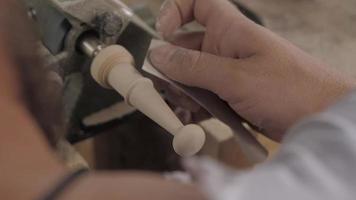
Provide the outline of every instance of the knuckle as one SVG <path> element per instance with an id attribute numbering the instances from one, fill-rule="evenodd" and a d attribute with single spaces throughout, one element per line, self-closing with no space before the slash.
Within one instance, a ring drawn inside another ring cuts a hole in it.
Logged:
<path id="1" fill-rule="evenodd" d="M 171 72 L 175 76 L 172 78 L 176 78 L 176 80 L 180 81 L 189 85 L 192 85 L 199 84 L 200 80 L 205 78 L 201 78 L 205 76 L 205 66 L 206 65 L 202 64 L 206 62 L 201 59 L 204 59 L 203 53 L 197 51 L 193 51 L 182 48 L 178 48 L 174 53 L 171 58 Z"/>
<path id="2" fill-rule="evenodd" d="M 191 68 L 194 63 L 194 57 L 189 51 L 182 48 L 178 48 L 173 54 L 171 58 L 170 63 L 172 63 L 173 68 L 179 72 L 185 71 L 190 68 Z"/>
<path id="3" fill-rule="evenodd" d="M 206 58 L 202 52 L 196 52 L 195 54 L 191 56 L 191 61 L 192 59 L 191 66 L 191 72 L 194 73 L 198 73 L 202 72 L 205 65 L 203 64 L 206 59 Z"/>

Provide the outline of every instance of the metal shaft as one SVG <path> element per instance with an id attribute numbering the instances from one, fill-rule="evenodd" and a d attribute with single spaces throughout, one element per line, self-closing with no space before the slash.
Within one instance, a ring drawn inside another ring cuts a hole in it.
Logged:
<path id="1" fill-rule="evenodd" d="M 92 35 L 87 35 L 89 36 L 84 36 L 79 42 L 79 47 L 82 52 L 86 55 L 91 58 L 94 58 L 104 47 L 104 45 L 96 36 Z"/>

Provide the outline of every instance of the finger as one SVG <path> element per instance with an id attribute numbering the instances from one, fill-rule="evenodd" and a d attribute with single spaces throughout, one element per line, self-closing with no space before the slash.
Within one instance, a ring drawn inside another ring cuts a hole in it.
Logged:
<path id="1" fill-rule="evenodd" d="M 164 38 L 168 37 L 174 33 L 177 29 L 185 24 L 194 20 L 203 25 L 212 24 L 221 25 L 221 23 L 215 23 L 221 21 L 230 21 L 226 19 L 234 18 L 237 16 L 244 16 L 239 12 L 237 11 L 236 7 L 231 4 L 228 0 L 167 0 L 162 6 L 160 15 L 157 22 L 156 29 L 161 33 Z M 238 18 L 235 19 L 238 20 Z"/>
<path id="2" fill-rule="evenodd" d="M 193 50 L 201 50 L 202 44 L 204 37 L 205 32 L 198 31 L 200 32 L 176 33 L 170 40 L 171 43 L 177 46 Z"/>
<path id="3" fill-rule="evenodd" d="M 235 59 L 225 58 L 202 52 L 186 49 L 172 45 L 166 45 L 154 49 L 151 51 L 150 56 L 151 64 L 170 78 L 174 80 L 190 86 L 198 87 L 210 90 L 219 94 L 227 85 L 236 84 L 236 80 L 238 80 L 235 68 L 237 69 L 239 65 L 241 65 L 240 61 Z"/>

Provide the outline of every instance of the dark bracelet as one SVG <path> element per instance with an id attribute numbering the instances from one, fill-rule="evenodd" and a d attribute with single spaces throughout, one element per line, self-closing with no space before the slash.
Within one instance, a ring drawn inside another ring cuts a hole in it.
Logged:
<path id="1" fill-rule="evenodd" d="M 40 200 L 55 200 L 59 198 L 59 197 L 66 189 L 83 175 L 87 173 L 88 171 L 88 169 L 80 169 L 71 173 L 59 182 L 51 191 L 47 193 L 44 197 L 40 198 Z"/>

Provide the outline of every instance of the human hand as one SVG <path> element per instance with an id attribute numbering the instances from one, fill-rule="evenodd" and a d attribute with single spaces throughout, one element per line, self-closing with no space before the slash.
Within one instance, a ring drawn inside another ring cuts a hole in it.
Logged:
<path id="1" fill-rule="evenodd" d="M 232 108 L 244 118 L 254 125 L 262 129 L 271 138 L 275 140 L 281 140 L 286 130 L 297 121 L 309 115 L 322 110 L 329 106 L 354 87 L 354 80 L 339 73 L 327 67 L 320 61 L 308 55 L 289 42 L 251 21 L 244 16 L 227 0 L 168 0 L 164 5 L 157 23 L 157 29 L 165 39 L 172 42 L 172 44 L 153 49 L 150 54 L 150 58 L 153 65 L 170 78 L 187 85 L 207 89 L 219 95 L 223 100 L 227 101 Z M 186 24 L 195 20 L 205 27 L 205 32 L 199 32 L 183 34 L 177 34 L 177 30 Z"/>

